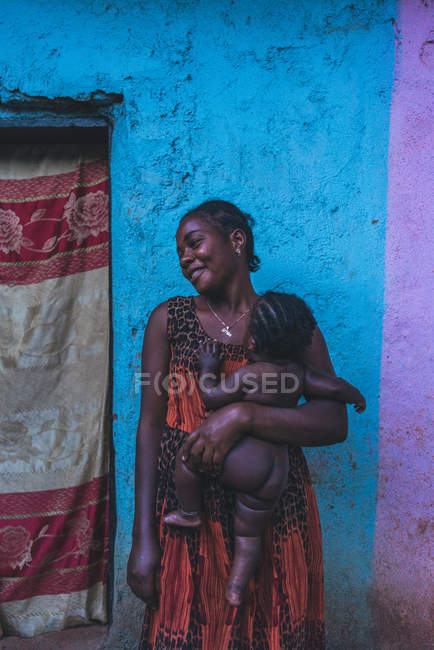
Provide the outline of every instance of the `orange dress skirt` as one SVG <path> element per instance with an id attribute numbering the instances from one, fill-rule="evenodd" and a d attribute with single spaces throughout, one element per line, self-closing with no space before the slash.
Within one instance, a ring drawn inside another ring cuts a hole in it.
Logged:
<path id="1" fill-rule="evenodd" d="M 200 338 L 207 337 L 195 312 L 193 297 L 177 297 L 168 300 L 168 336 L 171 348 L 169 404 L 158 463 L 159 477 L 156 504 L 156 519 L 159 531 L 162 556 L 160 601 L 158 610 L 146 609 L 140 646 L 140 650 L 291 650 L 322 650 L 325 646 L 321 531 L 316 500 L 304 455 L 300 448 L 289 449 L 289 468 L 287 485 L 265 531 L 261 561 L 245 593 L 242 606 L 238 608 L 229 607 L 224 595 L 233 555 L 233 528 L 234 494 L 224 489 L 217 478 L 209 478 L 203 493 L 203 522 L 200 529 L 176 529 L 165 525 L 162 520 L 164 515 L 177 507 L 174 479 L 175 458 L 183 439 L 205 420 L 205 408 L 197 390 L 198 367 L 195 358 Z M 224 358 L 222 371 L 228 374 L 246 362 L 242 346 L 226 343 L 221 345 Z"/>

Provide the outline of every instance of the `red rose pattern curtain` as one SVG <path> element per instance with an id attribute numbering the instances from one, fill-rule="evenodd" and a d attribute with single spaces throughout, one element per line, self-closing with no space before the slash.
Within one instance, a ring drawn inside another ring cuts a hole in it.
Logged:
<path id="1" fill-rule="evenodd" d="M 30 636 L 75 625 L 106 621 L 106 584 L 108 553 L 108 448 L 107 405 L 109 366 L 108 230 L 108 169 L 104 151 L 99 146 L 86 150 L 72 145 L 6 146 L 0 156 L 0 633 Z"/>

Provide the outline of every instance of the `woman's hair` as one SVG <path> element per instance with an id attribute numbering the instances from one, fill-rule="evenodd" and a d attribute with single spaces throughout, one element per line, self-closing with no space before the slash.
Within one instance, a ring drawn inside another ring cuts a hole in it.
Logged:
<path id="1" fill-rule="evenodd" d="M 248 327 L 250 333 L 255 340 L 256 344 L 255 352 L 259 354 L 264 352 L 276 359 L 282 359 L 289 358 L 296 362 L 301 362 L 305 349 L 311 345 L 316 322 L 310 309 L 304 301 L 296 295 L 267 291 L 257 301 L 252 310 Z"/>
<path id="2" fill-rule="evenodd" d="M 252 228 L 254 221 L 252 217 L 248 214 L 243 212 L 233 204 L 229 202 L 221 200 L 211 200 L 201 204 L 195 208 L 189 211 L 182 217 L 181 222 L 189 217 L 196 216 L 219 229 L 227 237 L 236 229 L 242 230 L 246 236 L 246 242 L 245 251 L 248 264 L 249 270 L 253 272 L 258 270 L 260 265 L 260 260 L 254 251 L 254 242 Z"/>

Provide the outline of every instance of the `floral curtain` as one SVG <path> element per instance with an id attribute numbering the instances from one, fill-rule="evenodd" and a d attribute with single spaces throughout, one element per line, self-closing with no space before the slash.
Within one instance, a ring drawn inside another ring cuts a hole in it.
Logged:
<path id="1" fill-rule="evenodd" d="M 108 172 L 105 151 L 99 146 L 82 148 L 73 145 L 23 146 L 1 148 L 0 162 L 0 633 L 27 636 L 106 619 L 105 589 L 108 557 L 108 435 L 109 323 L 108 270 Z"/>

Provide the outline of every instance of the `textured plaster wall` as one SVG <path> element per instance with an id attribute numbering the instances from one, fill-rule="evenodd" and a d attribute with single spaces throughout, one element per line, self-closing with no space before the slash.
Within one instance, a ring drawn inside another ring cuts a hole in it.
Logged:
<path id="1" fill-rule="evenodd" d="M 387 182 L 387 149 L 394 56 L 393 0 L 351 3 L 340 0 L 278 1 L 248 0 L 134 2 L 77 0 L 73 3 L 47 0 L 3 0 L 0 36 L 4 51 L 0 65 L 0 100 L 6 117 L 23 108 L 40 116 L 46 110 L 70 111 L 100 106 L 96 111 L 110 116 L 114 126 L 111 160 L 112 200 L 115 449 L 118 526 L 115 569 L 116 589 L 111 648 L 132 647 L 138 624 L 138 604 L 124 583 L 133 509 L 134 448 L 138 409 L 133 376 L 139 365 L 141 338 L 151 308 L 170 295 L 191 292 L 178 270 L 173 239 L 178 220 L 186 209 L 211 196 L 233 200 L 256 217 L 257 248 L 264 264 L 253 280 L 258 291 L 271 287 L 298 292 L 309 301 L 326 336 L 337 372 L 357 383 L 367 396 L 368 408 L 364 416 L 350 415 L 350 436 L 344 445 L 307 451 L 318 496 L 324 535 L 328 634 L 330 648 L 370 648 L 371 619 L 367 601 L 372 582 L 371 568 L 377 483 L 377 440 Z"/>
<path id="2" fill-rule="evenodd" d="M 379 454 L 379 484 L 374 563 L 375 573 L 374 609 L 378 623 L 378 644 L 385 648 L 400 647 L 404 637 L 408 648 L 431 648 L 434 636 L 433 552 L 432 461 L 434 450 L 432 440 L 432 370 L 433 364 L 432 333 L 434 329 L 433 283 L 432 278 L 434 208 L 432 200 L 434 192 L 434 3 L 420 3 L 404 0 L 400 9 L 398 22 L 400 39 L 391 111 L 389 166 L 388 216 L 387 220 L 385 305 L 381 383 Z"/>

